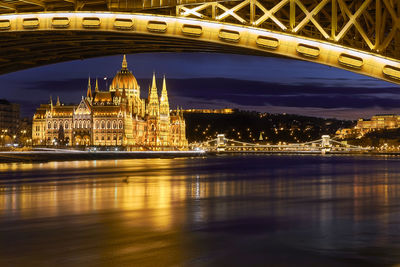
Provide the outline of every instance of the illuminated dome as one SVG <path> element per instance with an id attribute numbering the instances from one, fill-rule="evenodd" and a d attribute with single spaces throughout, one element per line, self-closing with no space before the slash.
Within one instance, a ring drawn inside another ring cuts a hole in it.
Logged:
<path id="1" fill-rule="evenodd" d="M 109 88 L 110 92 L 114 92 L 118 89 L 121 94 L 124 88 L 127 96 L 133 96 L 135 95 L 139 97 L 140 86 L 138 84 L 136 79 L 132 73 L 132 72 L 128 70 L 127 65 L 126 56 L 124 55 L 122 64 L 122 68 L 116 75 L 113 79 L 113 80 Z"/>

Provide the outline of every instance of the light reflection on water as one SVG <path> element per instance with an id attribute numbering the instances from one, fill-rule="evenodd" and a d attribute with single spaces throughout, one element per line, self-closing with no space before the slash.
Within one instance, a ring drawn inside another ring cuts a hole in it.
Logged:
<path id="1" fill-rule="evenodd" d="M 244 157 L 221 157 L 185 159 L 154 159 L 60 162 L 33 164 L 0 164 L 0 266 L 65 265 L 136 265 L 140 266 L 173 265 L 203 266 L 208 265 L 255 265 L 276 264 L 291 265 L 301 263 L 315 265 L 326 264 L 330 265 L 389 264 L 400 263 L 400 208 L 400 161 L 395 158 L 293 156 L 250 156 Z"/>

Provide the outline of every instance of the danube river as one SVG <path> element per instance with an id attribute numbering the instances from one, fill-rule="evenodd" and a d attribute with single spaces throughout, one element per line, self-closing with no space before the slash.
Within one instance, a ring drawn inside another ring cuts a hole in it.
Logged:
<path id="1" fill-rule="evenodd" d="M 60 162 L 26 164 L 0 164 L 0 266 L 197 266 L 302 265 L 327 266 L 390 265 L 400 263 L 400 158 L 363 156 L 232 156 L 200 158 L 117 160 Z"/>

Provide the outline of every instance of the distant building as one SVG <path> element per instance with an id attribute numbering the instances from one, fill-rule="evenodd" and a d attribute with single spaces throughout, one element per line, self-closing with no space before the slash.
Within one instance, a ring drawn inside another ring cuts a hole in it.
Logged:
<path id="1" fill-rule="evenodd" d="M 12 143 L 15 138 L 16 134 L 18 133 L 18 129 L 20 120 L 20 105 L 15 103 L 11 103 L 4 99 L 0 99 L 0 141 L 1 145 Z"/>
<path id="2" fill-rule="evenodd" d="M 399 115 L 389 114 L 383 114 L 381 115 L 376 115 L 371 117 L 371 119 L 367 120 L 363 119 L 359 119 L 355 128 L 356 129 L 363 133 L 368 132 L 372 130 L 385 129 L 390 129 L 399 128 L 400 126 L 400 117 Z"/>
<path id="3" fill-rule="evenodd" d="M 382 114 L 378 115 L 371 116 L 371 119 L 359 119 L 355 127 L 353 128 L 349 128 L 339 129 L 336 133 L 339 138 L 360 138 L 365 134 L 372 131 L 378 130 L 389 129 L 393 129 L 400 128 L 400 115 L 390 114 Z"/>
<path id="4" fill-rule="evenodd" d="M 178 110 L 174 112 L 170 112 L 165 76 L 160 97 L 156 84 L 155 74 L 153 74 L 152 84 L 149 90 L 148 99 L 141 99 L 140 94 L 140 88 L 135 77 L 127 67 L 126 57 L 124 56 L 121 69 L 113 79 L 108 91 L 99 91 L 97 80 L 93 93 L 89 77 L 87 92 L 78 105 L 63 105 L 58 98 L 55 105 L 50 98 L 50 103 L 40 105 L 33 117 L 32 135 L 33 145 L 50 145 L 63 144 L 71 146 L 123 146 L 130 150 L 143 149 L 157 150 L 170 149 L 186 149 L 188 145 L 185 129 L 186 127 L 182 112 Z"/>

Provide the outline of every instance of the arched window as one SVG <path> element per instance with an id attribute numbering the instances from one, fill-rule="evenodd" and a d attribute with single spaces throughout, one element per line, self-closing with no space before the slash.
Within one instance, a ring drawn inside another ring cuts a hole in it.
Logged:
<path id="1" fill-rule="evenodd" d="M 91 121 L 87 120 L 87 128 L 88 128 L 92 127 L 90 126 L 90 122 Z"/>
<path id="2" fill-rule="evenodd" d="M 113 121 L 113 129 L 117 129 L 117 125 L 116 121 Z"/>
<path id="3" fill-rule="evenodd" d="M 95 124 L 95 129 L 99 129 L 99 122 L 97 120 Z"/>
<path id="4" fill-rule="evenodd" d="M 107 123 L 107 129 L 110 129 L 111 127 L 111 122 L 109 120 Z"/>
<path id="5" fill-rule="evenodd" d="M 52 128 L 57 129 L 57 122 L 54 122 L 54 127 Z"/>
<path id="6" fill-rule="evenodd" d="M 51 129 L 51 122 L 48 122 L 48 129 Z"/>
<path id="7" fill-rule="evenodd" d="M 65 121 L 65 123 L 64 128 L 67 129 L 68 129 L 69 126 L 67 121 Z"/>
<path id="8" fill-rule="evenodd" d="M 122 129 L 123 129 L 123 125 L 122 121 L 119 121 L 119 128 Z"/>

